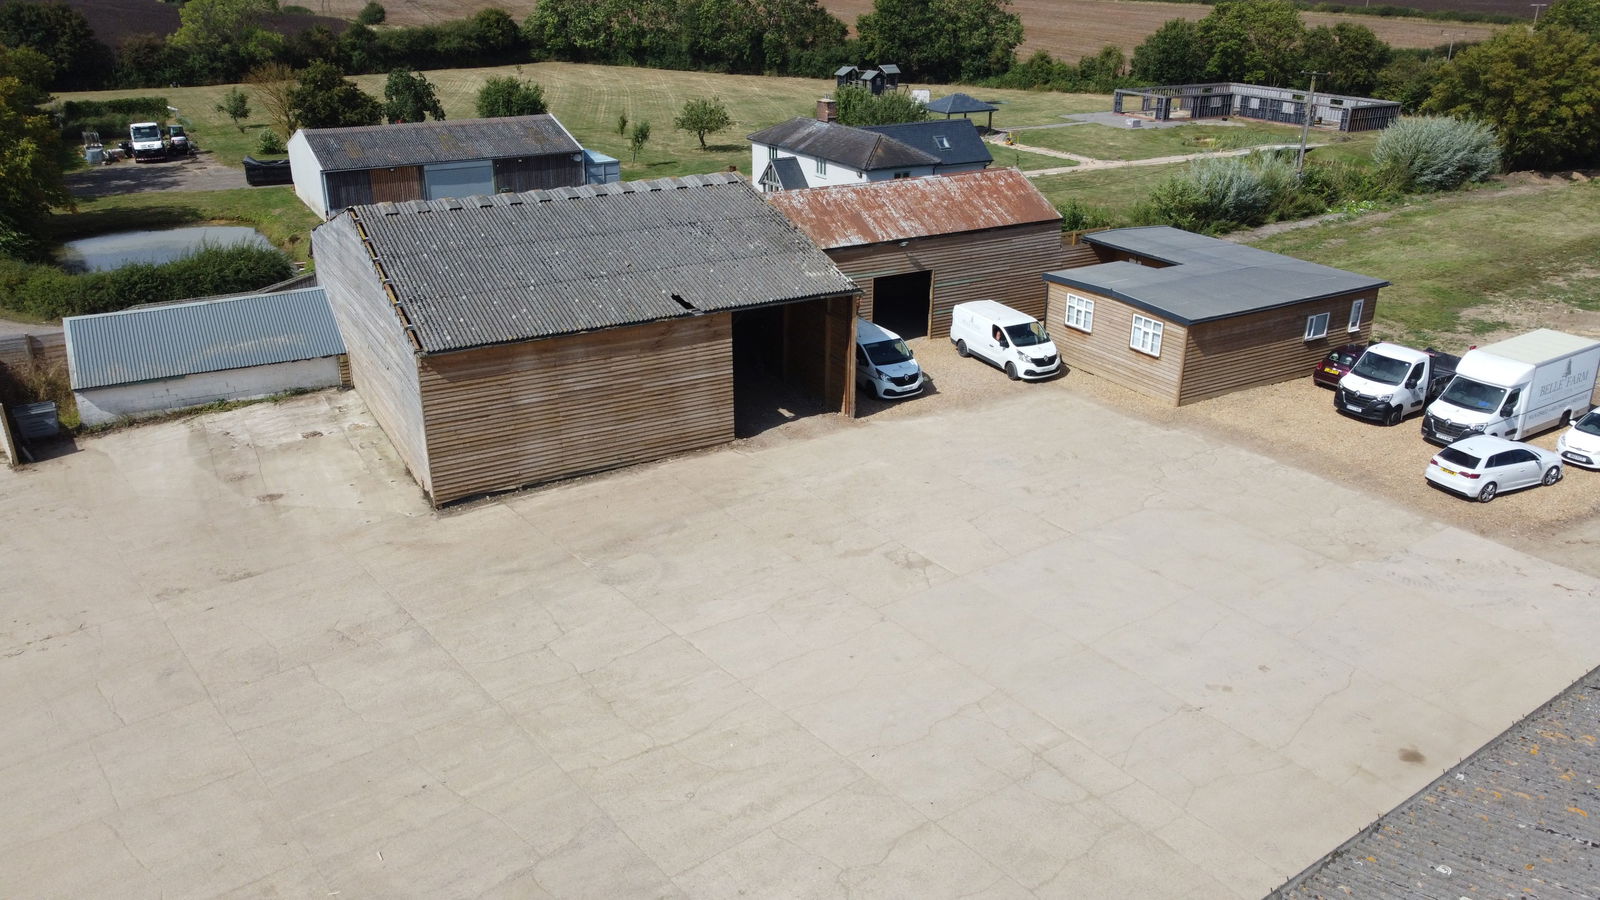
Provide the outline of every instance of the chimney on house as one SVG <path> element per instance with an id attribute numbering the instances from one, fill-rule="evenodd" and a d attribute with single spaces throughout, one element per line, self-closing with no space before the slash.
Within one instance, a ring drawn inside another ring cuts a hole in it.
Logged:
<path id="1" fill-rule="evenodd" d="M 817 100 L 816 115 L 818 121 L 830 123 L 836 121 L 838 117 L 836 100 L 825 97 Z"/>

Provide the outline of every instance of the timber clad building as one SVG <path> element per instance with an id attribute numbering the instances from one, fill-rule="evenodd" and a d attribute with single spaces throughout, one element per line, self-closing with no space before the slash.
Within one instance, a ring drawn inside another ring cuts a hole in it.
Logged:
<path id="1" fill-rule="evenodd" d="M 1301 377 L 1332 348 L 1348 343 L 1369 341 L 1378 290 L 1389 282 L 1163 226 L 1109 230 L 1085 235 L 1084 241 L 1094 255 L 1073 254 L 1080 266 L 1047 273 L 1049 302 L 1047 323 L 1066 363 L 1177 406 L 1243 389 Z"/>
<path id="2" fill-rule="evenodd" d="M 780 380 L 826 409 L 853 412 L 853 321 L 856 286 L 737 175 L 721 174 L 472 198 L 355 207 L 313 232 L 318 272 L 346 343 L 354 383 L 418 481 L 435 503 L 636 463 L 731 440 L 735 432 L 735 392 L 747 387 L 733 367 L 736 352 L 771 361 Z"/>
<path id="3" fill-rule="evenodd" d="M 1042 320 L 1047 294 L 1039 276 L 1062 265 L 1061 213 L 1016 169 L 992 169 L 964 173 L 765 194 L 767 200 L 798 226 L 863 290 L 859 314 L 906 337 L 948 337 L 952 306 L 969 300 L 994 299 Z"/>
<path id="4" fill-rule="evenodd" d="M 318 215 L 328 220 L 346 208 L 374 203 L 431 200 L 584 185 L 588 179 L 583 148 L 554 116 L 547 115 L 300 130 L 290 139 L 288 151 L 296 194 Z"/>

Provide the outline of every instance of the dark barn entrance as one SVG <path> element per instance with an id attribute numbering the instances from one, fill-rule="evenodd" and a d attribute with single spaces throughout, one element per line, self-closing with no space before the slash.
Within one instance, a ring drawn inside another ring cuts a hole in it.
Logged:
<path id="1" fill-rule="evenodd" d="M 830 298 L 732 312 L 735 426 L 736 437 L 747 437 L 798 418 L 826 412 L 850 412 L 849 371 L 854 297 Z"/>
<path id="2" fill-rule="evenodd" d="M 930 328 L 931 312 L 931 290 L 932 270 L 925 270 L 900 275 L 880 277 L 873 279 L 873 312 L 872 321 L 908 340 L 927 336 Z"/>

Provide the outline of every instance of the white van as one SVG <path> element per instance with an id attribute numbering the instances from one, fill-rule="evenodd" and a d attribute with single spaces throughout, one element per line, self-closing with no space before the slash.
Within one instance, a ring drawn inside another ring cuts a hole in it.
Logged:
<path id="1" fill-rule="evenodd" d="M 1443 392 L 1427 409 L 1421 428 L 1424 439 L 1444 445 L 1476 433 L 1516 440 L 1558 424 L 1565 425 L 1587 413 L 1600 364 L 1600 341 L 1545 329 L 1538 330 L 1466 352 L 1457 367 L 1455 376 Z"/>
<path id="2" fill-rule="evenodd" d="M 905 398 L 921 392 L 924 386 L 924 377 L 908 346 L 898 335 L 859 317 L 856 321 L 856 381 L 859 386 L 886 400 Z"/>
<path id="3" fill-rule="evenodd" d="M 1004 370 L 1011 379 L 1038 380 L 1055 374 L 1061 370 L 1060 354 L 1043 325 L 1032 317 L 994 301 L 982 300 L 954 305 L 950 337 L 961 357 L 976 356 Z"/>

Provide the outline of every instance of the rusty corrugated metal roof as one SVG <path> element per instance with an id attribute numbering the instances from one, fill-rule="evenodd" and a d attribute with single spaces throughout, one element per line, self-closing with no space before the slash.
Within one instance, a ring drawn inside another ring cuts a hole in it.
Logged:
<path id="1" fill-rule="evenodd" d="M 821 247 L 830 249 L 1060 220 L 1060 213 L 1034 185 L 1018 171 L 1010 168 L 772 193 L 764 196 Z"/>

